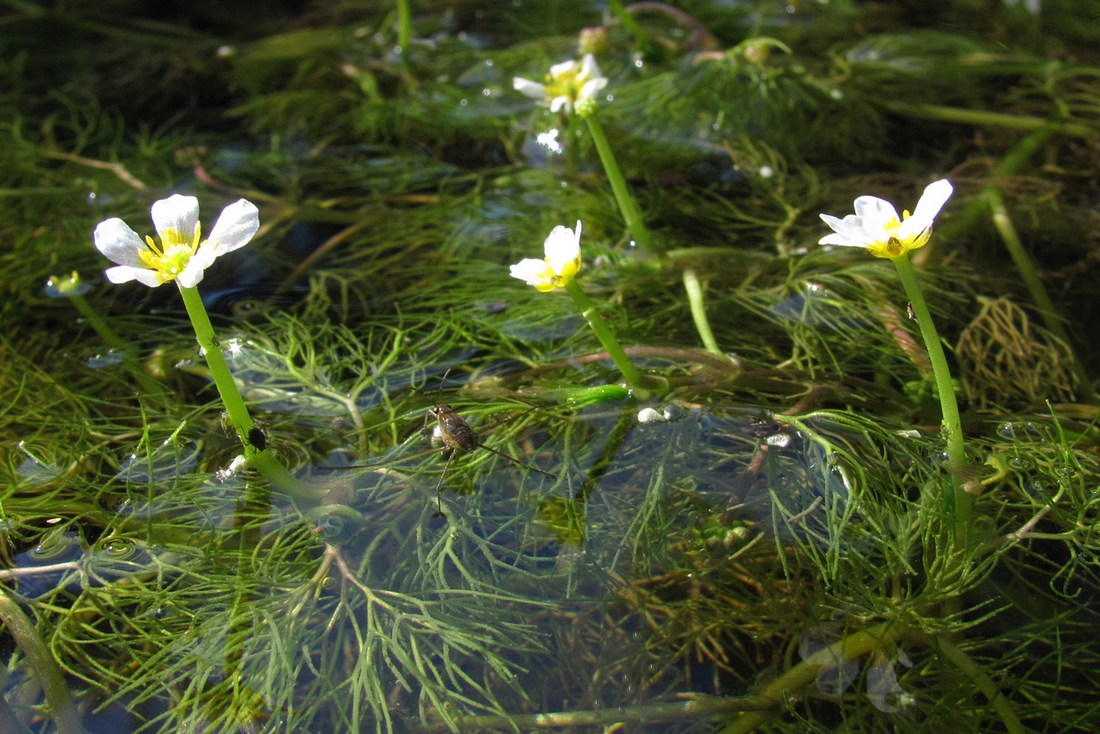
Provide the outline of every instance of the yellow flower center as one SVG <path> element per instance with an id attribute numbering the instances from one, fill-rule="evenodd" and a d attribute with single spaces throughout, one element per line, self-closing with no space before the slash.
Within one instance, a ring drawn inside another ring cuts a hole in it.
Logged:
<path id="1" fill-rule="evenodd" d="M 539 292 L 548 292 L 560 288 L 564 288 L 568 282 L 572 281 L 579 269 L 580 261 L 578 259 L 566 264 L 560 272 L 556 271 L 547 259 L 544 269 L 537 274 L 537 281 L 532 284 Z"/>
<path id="2" fill-rule="evenodd" d="M 902 214 L 902 219 L 893 218 L 883 225 L 888 235 L 887 239 L 882 242 L 875 243 L 867 247 L 867 251 L 874 256 L 885 258 L 896 258 L 914 249 L 918 249 L 928 242 L 930 235 L 930 228 L 922 231 L 914 237 L 904 240 L 897 236 L 902 222 L 910 217 L 910 212 L 906 210 Z"/>
<path id="3" fill-rule="evenodd" d="M 553 99 L 564 96 L 572 102 L 576 101 L 582 87 L 588 79 L 582 78 L 580 67 L 559 72 L 556 76 L 550 73 L 547 74 L 547 82 L 545 86 L 548 98 Z"/>
<path id="4" fill-rule="evenodd" d="M 201 227 L 197 224 L 193 240 L 189 242 L 185 240 L 182 232 L 171 228 L 159 233 L 163 242 L 159 247 L 151 236 L 146 237 L 148 249 L 139 253 L 141 260 L 149 269 L 157 272 L 159 280 L 164 283 L 174 280 L 181 274 L 200 245 L 201 237 Z"/>

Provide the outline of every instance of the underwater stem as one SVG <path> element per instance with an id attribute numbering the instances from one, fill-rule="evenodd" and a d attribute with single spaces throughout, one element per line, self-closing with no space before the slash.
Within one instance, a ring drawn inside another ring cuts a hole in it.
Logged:
<path id="1" fill-rule="evenodd" d="M 197 288 L 179 287 L 188 314 L 203 352 L 212 377 L 234 429 L 241 441 L 247 462 L 258 470 L 271 484 L 289 495 L 303 499 L 318 500 L 316 493 L 298 480 L 276 460 L 270 451 L 255 447 L 248 437 L 256 426 L 236 385 Z"/>
<path id="2" fill-rule="evenodd" d="M 948 462 L 953 478 L 953 494 L 951 509 L 955 522 L 955 539 L 959 549 L 964 545 L 973 499 L 965 490 L 960 479 L 965 460 L 964 436 L 951 373 L 940 338 L 918 283 L 914 270 L 907 253 L 891 259 L 896 268 L 909 300 L 930 360 L 940 404 L 942 417 L 942 429 L 946 441 Z"/>
<path id="3" fill-rule="evenodd" d="M 570 279 L 565 283 L 564 287 L 618 368 L 629 385 L 633 388 L 644 388 L 644 383 L 642 376 L 634 366 L 610 329 L 597 311 L 594 303 L 589 299 L 575 280 Z"/>
<path id="4" fill-rule="evenodd" d="M 1071 355 L 1073 369 L 1077 376 L 1081 389 L 1087 393 L 1080 396 L 1084 399 L 1091 398 L 1091 381 L 1074 353 L 1071 339 L 1067 330 L 1043 283 L 1036 266 L 1023 244 L 1005 205 L 1004 198 L 1000 191 L 992 187 L 985 187 L 982 191 L 982 197 L 989 206 L 993 223 L 997 230 L 1005 247 L 1022 278 L 1047 330 L 1064 343 Z"/>
<path id="5" fill-rule="evenodd" d="M 83 734 L 84 730 L 73 701 L 62 670 L 53 655 L 35 629 L 34 625 L 15 601 L 4 590 L 0 588 L 0 618 L 31 666 L 42 689 L 59 734 Z"/>
<path id="6" fill-rule="evenodd" d="M 899 102 L 882 102 L 883 106 L 890 111 L 901 115 L 928 120 L 943 121 L 957 124 L 1031 131 L 1049 128 L 1060 134 L 1081 138 L 1090 138 L 1095 135 L 1095 129 L 1088 125 L 1070 122 L 1053 122 L 1048 118 L 937 105 Z"/>
<path id="7" fill-rule="evenodd" d="M 105 322 L 98 312 L 94 310 L 82 295 L 74 292 L 66 294 L 69 300 L 81 315 L 92 327 L 104 342 L 110 347 L 124 353 L 130 345 L 111 329 Z"/>
<path id="8" fill-rule="evenodd" d="M 834 668 L 847 660 L 859 658 L 877 649 L 891 645 L 909 632 L 907 627 L 896 622 L 883 622 L 865 630 L 854 632 L 817 652 L 791 668 L 753 695 L 776 702 L 777 706 L 769 711 L 755 711 L 744 714 L 728 724 L 721 730 L 720 734 L 745 734 L 756 729 L 782 710 L 779 705 L 787 695 L 794 693 L 812 683 L 823 669 Z"/>
<path id="9" fill-rule="evenodd" d="M 70 302 L 109 347 L 122 355 L 124 364 L 146 395 L 154 395 L 167 392 L 167 388 L 145 371 L 135 357 L 131 346 L 108 326 L 102 317 L 79 292 L 65 294 Z"/>
<path id="10" fill-rule="evenodd" d="M 620 211 L 635 242 L 646 253 L 652 255 L 656 254 L 648 231 L 644 224 L 636 203 L 628 188 L 600 122 L 594 113 L 585 117 L 591 135 Z"/>
<path id="11" fill-rule="evenodd" d="M 1069 345 L 1069 337 L 1043 284 L 1034 262 L 1029 256 L 1009 215 L 1002 194 L 992 187 L 987 187 L 982 190 L 982 196 L 988 205 L 993 223 L 1001 237 L 1003 243 L 1026 286 L 1032 299 L 1036 305 L 1047 329 L 1064 341 Z"/>
<path id="12" fill-rule="evenodd" d="M 774 707 L 774 702 L 750 696 L 736 697 L 701 696 L 690 700 L 662 703 L 654 703 L 605 709 L 529 714 L 499 715 L 471 715 L 456 719 L 454 723 L 463 731 L 512 728 L 539 729 L 602 725 L 607 726 L 625 723 L 643 724 L 650 727 L 657 722 L 695 722 L 715 716 L 735 712 Z"/>
<path id="13" fill-rule="evenodd" d="M 988 699 L 1004 725 L 1006 731 L 1010 734 L 1024 734 L 1026 731 L 1016 714 L 1009 700 L 976 662 L 947 639 L 939 636 L 925 641 L 932 647 L 936 649 L 950 662 L 960 669 Z"/>
<path id="14" fill-rule="evenodd" d="M 688 297 L 689 306 L 695 326 L 707 351 L 717 356 L 725 357 L 717 343 L 707 317 L 702 286 L 694 269 L 688 266 L 682 273 L 684 286 Z"/>
<path id="15" fill-rule="evenodd" d="M 236 592 L 229 614 L 229 632 L 227 636 L 224 663 L 225 677 L 230 680 L 244 679 L 247 674 L 242 671 L 245 641 L 251 633 L 251 626 L 255 618 L 253 607 L 257 593 L 257 563 L 256 550 L 262 539 L 262 527 L 271 514 L 270 490 L 253 482 L 238 502 L 234 523 L 238 534 Z"/>
<path id="16" fill-rule="evenodd" d="M 625 8 L 620 0 L 608 0 L 608 9 L 613 16 L 616 17 L 623 26 L 634 38 L 636 47 L 641 48 L 645 48 L 650 45 L 650 40 L 649 36 L 630 12 Z"/>

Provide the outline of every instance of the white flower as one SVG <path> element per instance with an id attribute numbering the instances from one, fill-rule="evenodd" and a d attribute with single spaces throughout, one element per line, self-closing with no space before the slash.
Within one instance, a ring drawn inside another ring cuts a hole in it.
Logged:
<path id="1" fill-rule="evenodd" d="M 827 214 L 820 214 L 821 219 L 835 232 L 822 238 L 820 244 L 866 248 L 869 253 L 877 257 L 894 258 L 925 245 L 930 237 L 933 221 L 953 191 L 952 185 L 946 180 L 939 180 L 926 187 L 912 215 L 907 211 L 899 218 L 895 208 L 888 202 L 873 196 L 861 196 L 854 201 L 855 214 L 846 215 L 843 220 Z"/>
<path id="2" fill-rule="evenodd" d="M 151 215 L 159 240 L 159 245 L 150 235 L 143 240 L 119 218 L 113 218 L 102 222 L 95 228 L 94 241 L 97 249 L 119 266 L 106 269 L 105 275 L 112 283 L 122 283 L 134 280 L 152 288 L 175 279 L 181 287 L 191 288 L 201 282 L 205 271 L 218 257 L 246 245 L 259 229 L 258 209 L 251 202 L 241 199 L 223 210 L 207 239 L 201 239 L 198 199 L 190 196 L 174 195 L 152 204 Z"/>
<path id="3" fill-rule="evenodd" d="M 553 113 L 563 109 L 567 114 L 575 110 L 583 116 L 590 114 L 595 111 L 597 93 L 607 85 L 608 79 L 602 75 L 594 57 L 587 53 L 578 64 L 574 59 L 551 67 L 544 84 L 517 77 L 512 80 L 514 88 L 526 96 L 546 102 Z"/>
<path id="4" fill-rule="evenodd" d="M 554 228 L 544 242 L 545 259 L 541 260 L 532 258 L 524 259 L 510 267 L 510 275 L 526 282 L 541 292 L 546 292 L 563 287 L 574 278 L 581 265 L 580 241 L 581 223 L 578 219 L 575 231 L 567 227 L 559 225 Z"/>

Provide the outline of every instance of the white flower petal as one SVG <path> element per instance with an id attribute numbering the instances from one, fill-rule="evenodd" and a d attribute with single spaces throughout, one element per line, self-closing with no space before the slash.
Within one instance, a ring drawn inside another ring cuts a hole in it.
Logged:
<path id="1" fill-rule="evenodd" d="M 823 213 L 819 214 L 819 216 L 824 223 L 836 232 L 843 232 L 846 225 L 843 220 L 835 216 Z"/>
<path id="2" fill-rule="evenodd" d="M 921 218 L 929 227 L 953 192 L 953 187 L 945 178 L 928 185 L 924 191 L 911 218 Z"/>
<path id="3" fill-rule="evenodd" d="M 589 100 L 594 100 L 599 91 L 606 87 L 608 80 L 602 77 L 590 80 L 583 85 L 578 94 L 578 100 L 588 99 Z"/>
<path id="4" fill-rule="evenodd" d="M 138 273 L 142 269 L 128 266 L 116 266 L 107 269 L 104 273 L 110 282 L 118 284 L 132 281 L 136 279 Z"/>
<path id="5" fill-rule="evenodd" d="M 515 278 L 526 281 L 529 285 L 535 285 L 547 282 L 544 276 L 546 269 L 546 261 L 532 258 L 525 258 L 519 262 L 510 266 L 510 275 Z"/>
<path id="6" fill-rule="evenodd" d="M 580 243 L 581 223 L 579 219 L 575 231 L 567 227 L 560 225 L 554 228 L 544 242 L 544 249 L 546 257 L 546 262 L 556 274 L 561 274 L 564 268 L 571 263 L 575 262 L 580 256 Z"/>
<path id="7" fill-rule="evenodd" d="M 563 109 L 567 112 L 571 111 L 572 105 L 569 97 L 563 95 L 553 98 L 550 102 L 550 111 L 555 113 Z"/>
<path id="8" fill-rule="evenodd" d="M 927 185 L 914 213 L 901 220 L 892 204 L 875 196 L 861 196 L 854 201 L 855 214 L 845 216 L 843 220 L 827 214 L 821 214 L 821 219 L 835 232 L 820 239 L 819 244 L 847 246 L 863 246 L 875 257 L 896 258 L 927 243 L 933 221 L 953 191 L 951 184 L 944 179 Z"/>
<path id="9" fill-rule="evenodd" d="M 933 222 L 932 218 L 919 218 L 915 216 L 911 216 L 903 221 L 899 227 L 896 234 L 897 239 L 902 242 L 910 242 L 914 240 L 931 227 Z"/>
<path id="10" fill-rule="evenodd" d="M 104 272 L 110 282 L 117 284 L 129 282 L 135 280 L 149 287 L 157 287 L 161 285 L 162 281 L 158 276 L 156 271 L 144 268 L 124 266 L 110 267 Z"/>
<path id="11" fill-rule="evenodd" d="M 606 80 L 603 76 L 593 55 L 589 53 L 582 58 L 581 65 L 580 75 L 588 78 L 592 80 L 603 78 L 603 83 L 606 84 Z"/>
<path id="12" fill-rule="evenodd" d="M 865 242 L 855 240 L 840 234 L 834 233 L 825 236 L 820 239 L 818 244 L 851 247 L 866 247 Z"/>
<path id="13" fill-rule="evenodd" d="M 887 241 L 895 232 L 893 220 L 887 220 L 886 222 L 868 217 L 856 217 L 860 233 L 859 237 L 863 240 L 866 245 L 870 245 Z"/>
<path id="14" fill-rule="evenodd" d="M 160 200 L 154 203 L 151 208 L 151 215 L 155 228 L 165 247 L 178 243 L 191 243 L 194 239 L 199 219 L 199 206 L 197 198 L 190 196 L 184 196 L 176 194 L 166 199 Z"/>
<path id="15" fill-rule="evenodd" d="M 127 225 L 120 218 L 112 218 L 102 222 L 95 228 L 93 237 L 96 248 L 112 261 L 120 265 L 138 268 L 146 267 L 139 254 L 148 248 L 146 243 Z"/>
<path id="16" fill-rule="evenodd" d="M 515 90 L 528 97 L 540 100 L 546 98 L 546 90 L 545 85 L 523 78 L 515 77 L 513 80 L 513 86 Z"/>
<path id="17" fill-rule="evenodd" d="M 901 710 L 901 706 L 897 705 L 898 697 L 905 692 L 897 680 L 893 662 L 883 658 L 876 658 L 872 664 L 867 670 L 867 696 L 878 710 L 887 713 L 895 713 Z"/>
<path id="18" fill-rule="evenodd" d="M 550 77 L 555 80 L 566 74 L 574 74 L 576 69 L 577 64 L 575 60 L 571 60 L 551 66 L 549 73 Z"/>
<path id="19" fill-rule="evenodd" d="M 821 219 L 835 232 L 819 240 L 819 244 L 830 244 L 844 246 L 865 247 L 874 240 L 868 240 L 868 234 L 865 230 L 865 222 L 862 218 L 855 215 L 847 215 L 842 219 L 826 214 L 820 214 Z"/>
<path id="20" fill-rule="evenodd" d="M 211 265 L 218 255 L 210 248 L 203 248 L 208 253 L 204 256 L 201 250 L 192 257 L 184 268 L 175 279 L 181 287 L 192 288 L 196 286 L 203 280 L 205 269 Z"/>
<path id="21" fill-rule="evenodd" d="M 854 205 L 855 215 L 875 222 L 881 225 L 891 221 L 896 221 L 900 219 L 894 206 L 885 200 L 872 196 L 861 196 L 855 200 Z"/>
<path id="22" fill-rule="evenodd" d="M 243 198 L 223 209 L 201 250 L 213 245 L 216 253 L 214 257 L 237 249 L 248 243 L 259 229 L 258 209 L 255 205 Z"/>

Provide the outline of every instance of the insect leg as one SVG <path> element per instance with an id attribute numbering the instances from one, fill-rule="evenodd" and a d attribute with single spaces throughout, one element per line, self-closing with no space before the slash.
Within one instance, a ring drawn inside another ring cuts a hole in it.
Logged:
<path id="1" fill-rule="evenodd" d="M 534 465 L 525 463 L 511 456 L 484 444 L 480 444 L 480 447 L 485 449 L 520 466 L 552 478 L 557 479 L 557 475 L 540 469 Z"/>
<path id="2" fill-rule="evenodd" d="M 449 453 L 444 467 L 440 475 L 435 489 L 437 497 L 437 517 L 445 517 L 445 515 L 442 511 L 440 490 L 450 465 L 458 451 L 457 449 L 451 449 Z"/>

